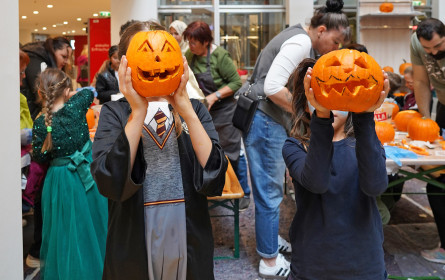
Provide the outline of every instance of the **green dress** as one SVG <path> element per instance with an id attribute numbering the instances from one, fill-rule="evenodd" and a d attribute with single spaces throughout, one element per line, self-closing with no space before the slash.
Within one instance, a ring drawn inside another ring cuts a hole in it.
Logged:
<path id="1" fill-rule="evenodd" d="M 52 125 L 52 133 L 53 147 L 51 151 L 46 153 L 41 153 L 41 149 L 47 133 L 43 115 L 36 119 L 33 130 L 33 158 L 39 162 L 46 162 L 50 164 L 45 180 L 42 193 L 42 207 L 43 223 L 41 253 L 41 277 L 46 280 L 59 279 L 82 279 L 87 280 L 101 279 L 102 275 L 105 252 L 108 213 L 107 204 L 107 199 L 100 194 L 90 172 L 90 164 L 92 160 L 91 143 L 85 115 L 87 110 L 93 99 L 93 93 L 88 90 L 82 90 L 76 94 L 59 110 L 53 114 Z"/>

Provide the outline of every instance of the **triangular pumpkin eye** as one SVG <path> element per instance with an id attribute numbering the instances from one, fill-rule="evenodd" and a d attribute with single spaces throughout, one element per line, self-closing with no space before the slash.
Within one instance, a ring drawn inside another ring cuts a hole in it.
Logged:
<path id="1" fill-rule="evenodd" d="M 360 57 L 356 59 L 354 63 L 356 65 L 362 68 L 367 69 L 368 69 L 368 65 L 363 57 Z"/>
<path id="2" fill-rule="evenodd" d="M 152 47 L 148 41 L 149 40 L 145 40 L 142 45 L 138 48 L 138 51 L 147 52 L 149 51 L 147 50 L 151 50 L 153 53 L 153 49 Z"/>
<path id="3" fill-rule="evenodd" d="M 164 46 L 163 46 L 161 51 L 164 52 L 170 52 L 175 51 L 175 48 L 171 45 L 169 41 L 165 41 Z"/>
<path id="4" fill-rule="evenodd" d="M 327 60 L 325 65 L 329 67 L 332 66 L 341 66 L 341 62 L 339 60 L 336 56 L 332 56 Z"/>

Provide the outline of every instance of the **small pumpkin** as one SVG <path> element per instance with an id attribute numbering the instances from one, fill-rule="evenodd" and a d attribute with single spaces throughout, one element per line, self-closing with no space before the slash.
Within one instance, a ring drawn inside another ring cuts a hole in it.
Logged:
<path id="1" fill-rule="evenodd" d="M 315 98 L 322 106 L 328 109 L 355 112 L 361 112 L 365 111 L 375 104 L 379 98 L 380 94 L 383 89 L 383 74 L 379 65 L 372 57 L 365 53 L 350 49 L 343 49 L 330 52 L 322 56 L 313 67 L 311 83 Z"/>
<path id="2" fill-rule="evenodd" d="M 404 72 L 406 68 L 411 67 L 412 67 L 412 63 L 408 63 L 405 59 L 403 59 L 403 63 L 399 66 L 399 73 L 402 75 L 404 75 Z"/>
<path id="3" fill-rule="evenodd" d="M 393 141 L 395 136 L 395 132 L 394 128 L 390 123 L 384 122 L 377 122 L 379 121 L 375 122 L 375 130 L 378 138 L 381 142 L 382 144 L 387 143 Z"/>
<path id="4" fill-rule="evenodd" d="M 95 116 L 94 110 L 89 108 L 87 111 L 86 116 L 86 118 L 88 126 L 89 129 L 93 129 L 95 126 L 96 125 Z"/>
<path id="5" fill-rule="evenodd" d="M 181 50 L 178 43 L 174 37 L 167 32 L 162 30 L 156 30 L 152 31 L 139 32 L 133 36 L 128 47 L 126 54 L 128 65 L 131 69 L 131 77 L 133 86 L 138 94 L 145 97 L 169 95 L 175 91 L 179 85 L 183 71 L 183 62 Z"/>
<path id="6" fill-rule="evenodd" d="M 385 1 L 385 2 L 380 5 L 379 8 L 380 11 L 385 13 L 389 13 L 393 11 L 394 7 L 395 6 L 391 3 Z"/>
<path id="7" fill-rule="evenodd" d="M 382 68 L 384 70 L 382 71 L 389 72 L 394 72 L 394 69 L 390 66 L 386 66 Z"/>
<path id="8" fill-rule="evenodd" d="M 392 102 L 384 102 L 384 104 L 388 104 L 392 106 L 393 107 L 392 116 L 393 121 L 395 117 L 400 110 L 397 104 Z"/>
<path id="9" fill-rule="evenodd" d="M 411 120 L 413 118 L 421 118 L 422 116 L 420 113 L 414 110 L 404 110 L 406 111 L 401 111 L 398 113 L 394 119 L 395 127 L 396 125 L 397 130 L 406 132 L 407 130 L 408 124 Z"/>
<path id="10" fill-rule="evenodd" d="M 407 129 L 409 136 L 412 140 L 416 140 L 433 142 L 440 137 L 439 136 L 440 129 L 438 125 L 435 121 L 428 118 L 415 118 L 409 121 Z"/>

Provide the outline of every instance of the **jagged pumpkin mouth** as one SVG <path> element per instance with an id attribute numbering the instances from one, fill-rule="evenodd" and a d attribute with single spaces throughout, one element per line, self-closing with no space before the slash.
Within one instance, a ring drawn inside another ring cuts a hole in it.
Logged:
<path id="1" fill-rule="evenodd" d="M 378 85 L 378 81 L 371 75 L 366 79 L 361 78 L 357 76 L 350 74 L 344 81 L 341 79 L 331 75 L 328 80 L 324 81 L 317 77 L 315 77 L 317 83 L 320 88 L 323 95 L 328 95 L 332 93 L 336 93 L 340 95 L 354 95 L 358 94 L 361 89 L 371 90 Z"/>
<path id="2" fill-rule="evenodd" d="M 162 81 L 165 80 L 171 79 L 178 75 L 180 67 L 179 65 L 168 68 L 153 69 L 146 71 L 144 71 L 138 67 L 137 66 L 138 72 L 138 76 L 140 80 L 148 82 L 152 82 L 156 80 Z"/>

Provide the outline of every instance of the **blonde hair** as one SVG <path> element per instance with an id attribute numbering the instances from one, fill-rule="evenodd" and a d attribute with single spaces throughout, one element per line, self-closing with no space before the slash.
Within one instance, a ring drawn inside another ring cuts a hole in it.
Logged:
<path id="1" fill-rule="evenodd" d="M 72 91 L 72 82 L 70 78 L 62 71 L 58 69 L 52 68 L 47 68 L 45 71 L 41 72 L 37 81 L 37 89 L 40 94 L 41 98 L 40 102 L 42 103 L 42 113 L 45 114 L 45 124 L 47 128 L 47 135 L 44 141 L 41 151 L 43 153 L 51 150 L 53 146 L 51 132 L 52 134 L 52 120 L 53 114 L 52 110 L 54 103 L 59 97 L 63 96 L 65 90 L 68 88 Z"/>

